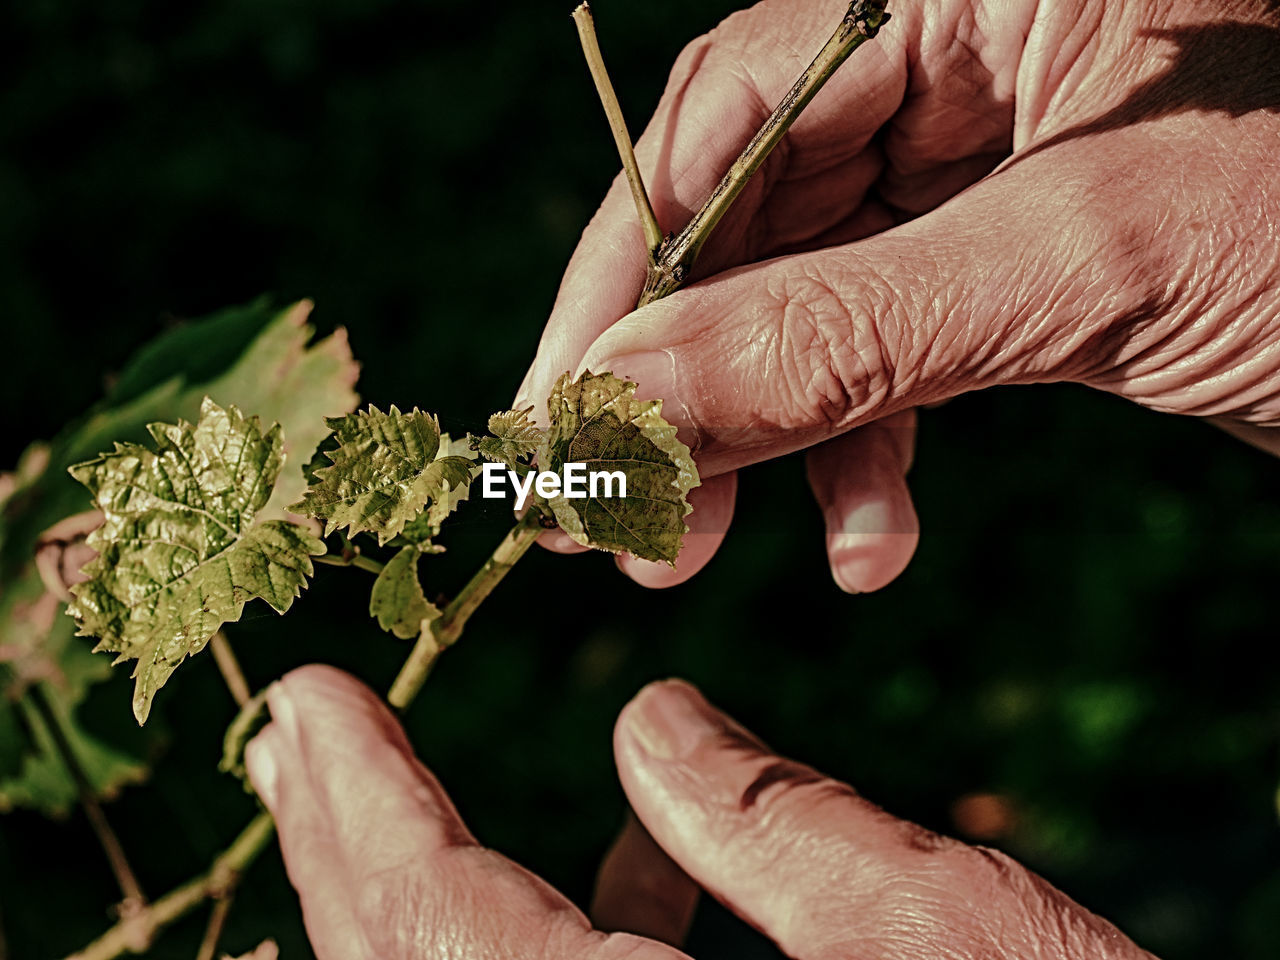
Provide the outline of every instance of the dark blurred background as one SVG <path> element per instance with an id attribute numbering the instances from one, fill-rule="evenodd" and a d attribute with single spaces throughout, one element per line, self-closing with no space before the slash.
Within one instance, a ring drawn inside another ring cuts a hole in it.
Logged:
<path id="1" fill-rule="evenodd" d="M 737 521 L 716 561 L 689 585 L 657 594 L 629 584 L 606 557 L 531 555 L 443 662 L 408 720 L 413 738 L 480 837 L 585 902 L 595 864 L 623 817 L 608 741 L 616 712 L 647 679 L 682 675 L 780 749 L 844 778 L 895 813 L 1003 847 L 1166 959 L 1280 956 L 1280 836 L 1275 568 L 1280 546 L 1279 464 L 1193 421 L 1161 417 L 1079 388 L 1049 387 L 977 394 L 923 415 L 913 483 L 924 533 L 918 557 L 902 580 L 874 596 L 844 596 L 827 574 L 820 521 L 796 459 L 744 472 Z M 7 333 L 1 466 L 84 410 L 135 349 L 175 321 L 269 292 L 281 303 L 312 296 L 320 328 L 349 327 L 366 399 L 439 409 L 447 430 L 479 429 L 520 383 L 572 246 L 618 165 L 575 41 L 567 0 L 477 5 L 375 0 L 230 0 L 193 2 L 35 0 L 7 7 L 0 31 L 0 313 Z M 108 807 L 149 893 L 158 894 L 203 868 L 250 814 L 250 800 L 215 770 L 223 727 L 235 712 L 207 655 L 183 669 L 156 702 L 169 743 L 152 778 Z M 20 811 L 0 818 L 0 906 L 11 957 L 38 960 L 71 952 L 106 927 L 115 886 L 81 814 L 56 822 Z M 406 650 L 364 616 L 368 583 L 349 571 L 320 570 L 322 585 L 283 622 L 255 603 L 231 635 L 255 687 L 302 661 L 331 661 L 385 686 Z M 678 48 L 736 7 L 732 0 L 617 2 L 597 4 L 603 47 L 633 128 L 652 110 Z M 234 953 L 274 935 L 286 960 L 311 956 L 275 849 L 252 870 L 222 943 Z M 444 536 L 450 552 L 424 568 L 431 589 L 454 590 L 505 529 L 503 515 L 472 502 Z M 698 958 L 777 956 L 719 908 L 702 908 L 689 951 Z M 126 672 L 96 689 L 80 716 L 103 731 L 131 724 Z M 192 958 L 205 921 L 199 914 L 162 936 L 153 957 Z"/>

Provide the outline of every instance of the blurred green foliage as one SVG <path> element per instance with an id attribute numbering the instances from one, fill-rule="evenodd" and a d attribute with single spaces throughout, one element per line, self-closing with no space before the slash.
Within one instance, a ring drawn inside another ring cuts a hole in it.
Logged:
<path id="1" fill-rule="evenodd" d="M 608 744 L 613 717 L 643 682 L 684 675 L 777 747 L 845 779 L 894 812 L 950 832 L 957 797 L 997 791 L 1014 805 L 1016 824 L 998 843 L 1168 960 L 1275 957 L 1280 950 L 1280 843 L 1276 807 L 1280 705 L 1273 596 L 1280 527 L 1277 464 L 1198 423 L 1158 416 L 1079 388 L 1045 387 L 985 392 L 924 414 L 913 482 L 924 532 L 919 555 L 904 579 L 877 595 L 850 597 L 836 591 L 825 568 L 820 519 L 794 459 L 744 472 L 736 524 L 714 564 L 687 586 L 649 593 L 618 576 L 607 558 L 531 555 L 439 667 L 410 719 L 411 734 L 479 836 L 584 901 L 593 867 L 623 814 Z M 280 303 L 311 295 L 320 327 L 349 326 L 366 398 L 439 410 L 446 430 L 478 430 L 519 384 L 574 240 L 617 167 L 563 2 L 455 4 L 369 0 L 226 0 L 173 5 L 147 0 L 37 0 L 7 8 L 0 24 L 0 301 L 9 355 L 3 387 L 10 422 L 0 463 L 11 464 L 28 440 L 51 436 L 102 394 L 104 379 L 167 323 L 271 291 Z M 156 706 L 171 739 L 154 777 L 109 808 L 149 892 L 159 893 L 197 871 L 249 816 L 250 802 L 216 768 L 223 726 L 234 712 L 211 662 L 193 664 Z M 68 953 L 105 928 L 113 882 L 80 815 L 58 823 L 17 812 L 0 819 L 0 907 L 10 955 L 24 960 Z M 232 637 L 256 685 L 305 660 L 331 661 L 385 686 L 406 649 L 365 616 L 368 584 L 348 571 L 321 570 L 323 586 L 284 620 L 252 608 Z M 625 109 L 636 125 L 652 108 L 677 50 L 732 9 L 732 3 L 598 4 L 602 41 Z M 274 852 L 255 868 L 233 912 L 224 945 L 236 951 L 276 935 L 288 960 L 309 957 L 295 900 Z M 474 502 L 444 536 L 450 552 L 423 567 L 432 588 L 453 591 L 503 532 L 507 518 Z M 699 918 L 690 952 L 701 958 L 773 956 L 739 924 L 710 907 Z M 538 609 L 540 579 L 569 563 L 590 587 L 556 617 L 509 619 L 509 611 Z M 132 724 L 123 670 L 80 709 L 80 722 L 106 733 Z M 190 958 L 204 920 L 194 916 L 158 942 L 155 958 Z M 667 629 L 643 633 L 623 610 L 640 606 Z"/>

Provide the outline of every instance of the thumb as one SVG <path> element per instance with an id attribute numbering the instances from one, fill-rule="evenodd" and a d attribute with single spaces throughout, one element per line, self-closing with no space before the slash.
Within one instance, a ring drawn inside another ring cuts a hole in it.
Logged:
<path id="1" fill-rule="evenodd" d="M 587 352 L 583 365 L 638 380 L 642 394 L 667 400 L 663 413 L 684 430 L 704 475 L 712 475 L 818 443 L 862 423 L 988 385 L 1083 378 L 1095 369 L 1112 331 L 1138 316 L 1151 315 L 1158 276 L 1142 262 L 1143 211 L 1129 212 L 1137 201 L 1116 196 L 1083 155 L 1061 162 L 1078 147 L 1067 144 L 1013 163 L 927 215 L 866 240 L 809 253 L 786 256 L 729 271 L 638 310 L 602 334 Z"/>
<path id="2" fill-rule="evenodd" d="M 257 794 L 274 817 L 289 879 L 298 891 L 309 936 L 318 957 L 348 960 L 370 956 L 368 936 L 390 940 L 401 934 L 394 909 L 387 906 L 400 896 L 390 887 L 400 882 L 405 900 L 415 892 L 400 870 L 405 864 L 430 865 L 442 850 L 475 844 L 440 784 L 415 758 L 402 727 L 375 693 L 352 677 L 331 667 L 311 665 L 294 670 L 269 687 L 267 698 L 272 720 L 246 747 L 245 764 Z M 379 951 L 378 956 L 394 958 L 394 951 Z"/>
<path id="3" fill-rule="evenodd" d="M 875 957 L 884 960 L 976 960 L 983 957 L 1054 957 L 1063 960 L 1153 960 L 1118 931 L 1004 855 L 951 840 L 885 813 L 848 786 L 774 754 L 741 727 L 709 705 L 693 687 L 675 680 L 648 686 L 623 710 L 614 735 L 620 779 L 637 817 L 666 853 L 691 877 L 744 919 L 771 937 L 787 956 L 803 960 L 839 957 Z"/>

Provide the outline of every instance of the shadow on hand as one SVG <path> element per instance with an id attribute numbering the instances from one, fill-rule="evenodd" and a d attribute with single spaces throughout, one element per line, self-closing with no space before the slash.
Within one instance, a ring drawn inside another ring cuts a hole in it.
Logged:
<path id="1" fill-rule="evenodd" d="M 1185 112 L 1221 112 L 1235 118 L 1260 110 L 1280 114 L 1280 27 L 1238 22 L 1227 22 L 1145 31 L 1144 36 L 1171 42 L 1177 49 L 1168 56 L 1168 64 L 1159 74 L 1135 87 L 1122 103 L 1095 119 L 1063 130 L 1019 156 L 1018 161 L 1063 142 Z M 1280 0 L 1272 5 L 1280 10 Z"/>

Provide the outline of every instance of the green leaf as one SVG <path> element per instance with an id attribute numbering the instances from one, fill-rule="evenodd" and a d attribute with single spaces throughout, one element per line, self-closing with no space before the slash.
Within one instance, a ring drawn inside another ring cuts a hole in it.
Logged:
<path id="1" fill-rule="evenodd" d="M 416 545 L 421 553 L 442 553 L 445 548 L 430 541 L 439 534 L 443 521 L 456 510 L 462 501 L 469 499 L 471 483 L 480 472 L 480 466 L 472 460 L 472 438 L 468 435 L 454 441 L 448 433 L 442 433 L 435 460 L 439 461 L 451 458 L 463 458 L 470 464 L 469 479 L 464 483 L 446 483 L 447 489 L 444 494 L 433 499 L 426 509 L 405 525 L 396 539 Z"/>
<path id="2" fill-rule="evenodd" d="M 381 628 L 402 639 L 417 638 L 427 622 L 440 616 L 442 611 L 426 600 L 418 575 L 418 560 L 421 553 L 416 546 L 405 546 L 385 566 L 378 576 L 373 587 L 370 602 L 370 614 L 377 619 Z"/>
<path id="3" fill-rule="evenodd" d="M 345 527 L 351 535 L 363 532 L 377 533 L 380 545 L 387 543 L 432 505 L 436 508 L 423 517 L 427 526 L 435 526 L 456 505 L 460 489 L 469 484 L 475 472 L 473 460 L 453 453 L 463 442 L 451 442 L 442 456 L 441 436 L 437 419 L 416 409 L 405 414 L 393 406 L 387 414 L 372 406 L 365 410 L 327 421 L 334 434 L 333 446 L 324 453 L 332 464 L 314 469 L 317 480 L 290 510 L 326 521 L 326 535 Z"/>
<path id="4" fill-rule="evenodd" d="M 661 418 L 661 401 L 636 401 L 636 384 L 608 374 L 593 375 L 588 371 L 574 381 L 565 373 L 555 385 L 548 404 L 551 425 L 538 451 L 539 469 L 561 473 L 566 462 L 584 463 L 588 471 L 621 471 L 626 477 L 626 497 L 567 498 L 561 495 L 543 501 L 564 531 L 581 544 L 617 553 L 626 552 L 644 559 L 674 563 L 687 528 L 683 520 L 690 510 L 686 494 L 700 482 L 689 449 L 676 438 L 676 429 Z"/>
<path id="5" fill-rule="evenodd" d="M 296 524 L 276 520 L 254 523 L 255 516 L 267 504 L 283 461 L 281 429 L 277 424 L 263 434 L 257 417 L 245 418 L 234 406 L 225 410 L 206 398 L 198 424 L 150 424 L 157 451 L 133 444 L 117 444 L 115 451 L 72 468 L 73 475 L 88 488 L 106 520 L 87 540 L 100 555 L 84 568 L 91 579 L 72 588 L 74 599 L 69 608 L 83 634 L 101 638 L 96 649 L 117 653 L 117 662 L 137 659 L 133 708 L 139 723 L 145 722 L 154 694 L 186 657 L 199 651 L 223 623 L 238 620 L 247 601 L 259 597 L 283 614 L 314 572 L 310 556 L 324 553 L 323 543 Z"/>
<path id="6" fill-rule="evenodd" d="M 340 445 L 336 433 L 330 430 L 320 442 L 302 470 L 303 477 L 306 487 L 314 486 L 320 482 L 318 471 L 332 462 L 329 455 L 338 449 Z"/>
<path id="7" fill-rule="evenodd" d="M 306 486 L 301 470 L 314 448 L 328 432 L 323 418 L 342 415 L 355 407 L 359 399 L 353 388 L 359 371 L 343 330 L 310 344 L 315 329 L 306 322 L 312 304 L 304 300 L 280 310 L 261 300 L 248 307 L 234 308 L 171 328 L 142 348 L 125 368 L 116 387 L 84 417 L 63 430 L 40 459 L 47 465 L 43 470 L 29 469 L 12 497 L 0 506 L 0 596 L 20 569 L 30 562 L 39 533 L 66 517 L 89 508 L 86 491 L 67 473 L 69 466 L 93 457 L 116 442 L 145 442 L 147 423 L 197 419 L 205 395 L 256 413 L 265 423 L 278 422 L 284 431 L 288 461 L 264 516 L 284 518 L 284 507 L 298 498 Z"/>
<path id="8" fill-rule="evenodd" d="M 506 466 L 511 470 L 521 472 L 526 469 L 529 459 L 536 453 L 542 437 L 542 431 L 529 416 L 534 407 L 529 407 L 523 410 L 510 410 L 494 414 L 489 418 L 488 427 L 491 436 L 474 440 L 471 446 L 486 459 Z"/>
<path id="9" fill-rule="evenodd" d="M 170 325 L 139 348 L 129 359 L 111 385 L 106 400 L 113 406 L 123 405 L 177 376 L 187 383 L 204 383 L 212 381 L 234 366 L 262 331 L 264 325 L 281 312 L 264 296 L 248 304 L 229 307 L 197 320 L 181 320 Z"/>
<path id="10" fill-rule="evenodd" d="M 21 807 L 35 809 L 52 816 L 64 816 L 78 801 L 78 791 L 57 748 L 44 719 L 25 697 L 12 707 L 29 733 L 30 742 L 23 755 L 21 768 L 17 773 L 0 781 L 0 813 Z M 87 778 L 98 796 L 110 799 L 124 786 L 146 780 L 148 763 L 94 736 L 78 724 L 73 713 L 74 703 L 46 686 L 46 694 L 62 722 L 64 732 Z"/>
<path id="11" fill-rule="evenodd" d="M 113 798 L 125 785 L 145 780 L 148 768 L 141 754 L 147 747 L 135 742 L 129 750 L 102 738 L 97 728 L 90 732 L 80 722 L 75 711 L 93 686 L 111 674 L 107 660 L 91 655 L 88 643 L 75 637 L 72 619 L 61 615 L 61 605 L 55 603 L 49 613 L 55 615 L 51 628 L 34 623 L 44 616 L 11 621 L 41 629 L 41 646 L 27 658 L 24 670 L 29 676 L 38 671 L 47 701 L 60 720 L 63 732 L 98 797 Z M 64 816 L 77 802 L 78 792 L 42 715 L 25 695 L 14 700 L 0 699 L 0 752 L 7 760 L 0 776 L 0 813 L 19 807 L 33 808 L 49 816 Z M 18 640 L 12 633 L 5 640 Z"/>
<path id="12" fill-rule="evenodd" d="M 298 498 L 305 486 L 300 470 L 310 448 L 327 432 L 322 417 L 340 415 L 354 408 L 358 399 L 353 389 L 358 372 L 342 330 L 312 344 L 314 330 L 306 321 L 310 305 L 306 301 L 281 309 L 263 300 L 197 320 L 185 320 L 169 328 L 135 354 L 104 399 L 50 443 L 34 443 L 24 453 L 7 498 L 0 498 L 0 645 L 9 659 L 0 658 L 0 685 L 18 699 L 0 707 L 0 768 L 15 779 L 0 779 L 0 808 L 20 804 L 56 815 L 75 801 L 75 786 L 56 755 L 47 752 L 48 737 L 36 713 L 24 705 L 20 693 L 29 676 L 46 676 L 45 693 L 67 720 L 74 746 L 93 776 L 95 788 L 105 796 L 146 775 L 144 756 L 155 754 L 154 720 L 144 729 L 95 725 L 92 735 L 76 726 L 76 708 L 93 685 L 113 675 L 107 659 L 90 653 L 91 643 L 72 637 L 73 625 L 43 588 L 33 560 L 39 536 L 53 524 L 90 507 L 89 494 L 66 470 L 118 441 L 144 441 L 148 422 L 197 418 L 205 392 L 282 424 L 289 456 L 272 501 L 258 517 L 283 516 L 283 506 Z M 61 642 L 47 622 L 65 622 L 68 642 Z M 85 687 L 66 688 L 63 677 L 84 676 Z M 31 612 L 38 599 L 43 626 L 33 630 Z"/>
<path id="13" fill-rule="evenodd" d="M 480 472 L 480 466 L 473 460 L 471 439 L 468 435 L 453 441 L 448 433 L 442 433 L 436 457 L 436 462 L 462 460 L 466 462 L 468 475 L 465 481 L 459 482 L 446 478 L 443 494 L 434 498 L 421 516 L 429 529 L 431 537 L 437 536 L 444 520 L 455 511 L 461 503 L 469 498 L 472 482 Z"/>
<path id="14" fill-rule="evenodd" d="M 360 368 L 351 355 L 345 331 L 341 328 L 312 346 L 306 346 L 314 331 L 306 322 L 313 305 L 305 299 L 287 308 L 254 342 L 253 354 L 204 387 L 204 392 L 257 414 L 264 423 L 278 422 L 282 427 L 287 461 L 262 516 L 266 518 L 284 518 L 287 507 L 301 497 L 307 485 L 302 472 L 308 458 L 329 432 L 324 418 L 342 415 L 354 409 L 359 399 L 353 388 Z"/>

